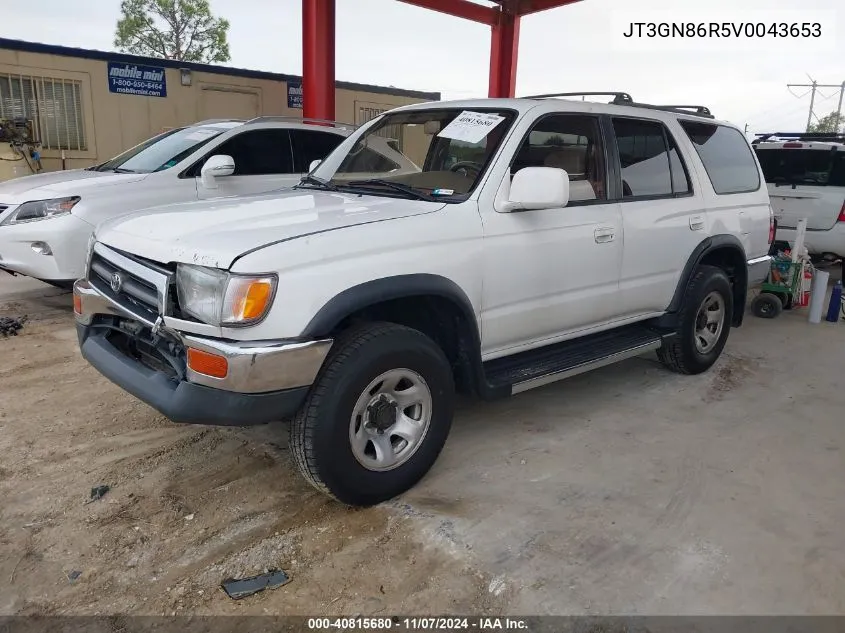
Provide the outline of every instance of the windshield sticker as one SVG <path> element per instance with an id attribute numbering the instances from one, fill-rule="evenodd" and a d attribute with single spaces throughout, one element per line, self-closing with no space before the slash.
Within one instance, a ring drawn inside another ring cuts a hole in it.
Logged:
<path id="1" fill-rule="evenodd" d="M 471 143 L 479 143 L 505 118 L 499 115 L 469 111 L 463 111 L 436 136 Z"/>
<path id="2" fill-rule="evenodd" d="M 441 188 L 437 189 L 434 189 L 431 194 L 437 196 L 441 195 L 446 196 L 450 196 L 454 194 L 454 190 L 452 189 L 448 189 Z"/>
<path id="3" fill-rule="evenodd" d="M 212 129 L 199 129 L 186 136 L 186 140 L 205 140 L 214 135 L 218 133 L 218 130 Z"/>

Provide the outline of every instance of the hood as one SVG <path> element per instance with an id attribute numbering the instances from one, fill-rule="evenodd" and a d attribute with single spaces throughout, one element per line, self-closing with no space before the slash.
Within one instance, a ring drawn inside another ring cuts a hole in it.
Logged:
<path id="1" fill-rule="evenodd" d="M 0 183 L 0 204 L 19 204 L 27 201 L 74 195 L 79 195 L 83 192 L 96 188 L 142 180 L 148 174 L 140 173 L 131 173 L 127 174 L 111 172 L 100 172 L 78 169 L 72 170 L 50 172 L 25 176 Z"/>
<path id="2" fill-rule="evenodd" d="M 444 207 L 444 203 L 319 191 L 289 190 L 288 191 L 240 197 L 234 197 L 162 206 L 108 220 L 97 228 L 97 239 L 109 246 L 162 263 L 181 262 L 226 269 L 242 254 L 271 244 L 346 227 L 412 216 L 436 211 Z"/>

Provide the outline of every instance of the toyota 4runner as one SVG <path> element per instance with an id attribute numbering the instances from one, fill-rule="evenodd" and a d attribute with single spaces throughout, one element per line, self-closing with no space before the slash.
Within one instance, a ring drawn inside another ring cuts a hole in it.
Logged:
<path id="1" fill-rule="evenodd" d="M 378 116 L 346 139 L 293 190 L 165 206 L 114 219 L 99 226 L 89 248 L 86 278 L 75 282 L 74 306 L 82 355 L 104 375 L 177 423 L 249 425 L 290 418 L 291 451 L 301 472 L 314 486 L 349 505 L 369 505 L 390 498 L 412 487 L 432 467 L 449 433 L 456 390 L 487 399 L 511 395 L 654 349 L 667 368 L 686 374 L 703 373 L 718 359 L 732 327 L 742 324 L 747 290 L 767 275 L 773 220 L 765 184 L 750 144 L 733 125 L 716 122 L 704 107 L 638 105 L 626 93 L 614 93 L 610 104 L 565 99 L 572 93 L 531 98 L 440 102 L 402 107 Z M 373 150 L 387 145 L 403 157 Z"/>

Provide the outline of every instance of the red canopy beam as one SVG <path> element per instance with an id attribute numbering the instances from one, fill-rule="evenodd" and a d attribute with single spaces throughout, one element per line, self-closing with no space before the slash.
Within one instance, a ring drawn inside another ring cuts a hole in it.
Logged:
<path id="1" fill-rule="evenodd" d="M 521 16 L 533 13 L 563 6 L 579 1 L 580 0 L 516 0 L 514 7 L 512 11 Z"/>
<path id="2" fill-rule="evenodd" d="M 454 16 L 485 24 L 492 26 L 496 23 L 499 11 L 495 9 L 476 4 L 467 0 L 399 0 L 402 2 Z"/>
<path id="3" fill-rule="evenodd" d="M 518 57 L 520 21 L 521 16 L 499 11 L 497 23 L 492 26 L 488 96 L 492 98 L 501 97 L 513 97 L 515 93 L 516 74 Z"/>
<path id="4" fill-rule="evenodd" d="M 303 58 L 303 117 L 318 119 L 335 120 L 335 0 L 302 0 Z"/>

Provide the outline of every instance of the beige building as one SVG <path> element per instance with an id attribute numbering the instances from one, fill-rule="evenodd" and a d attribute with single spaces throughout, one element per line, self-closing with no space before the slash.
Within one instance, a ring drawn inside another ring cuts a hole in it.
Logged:
<path id="1" fill-rule="evenodd" d="M 123 54 L 48 45 L 0 38 L 0 120 L 24 116 L 32 121 L 38 139 L 42 144 L 42 165 L 45 170 L 61 169 L 63 154 L 66 168 L 86 167 L 108 159 L 144 140 L 169 128 L 213 118 L 251 118 L 264 115 L 281 115 L 301 117 L 301 77 L 297 76 L 133 56 Z M 336 82 L 336 117 L 338 121 L 359 124 L 390 108 L 423 101 L 439 100 L 441 94 L 342 82 Z"/>

